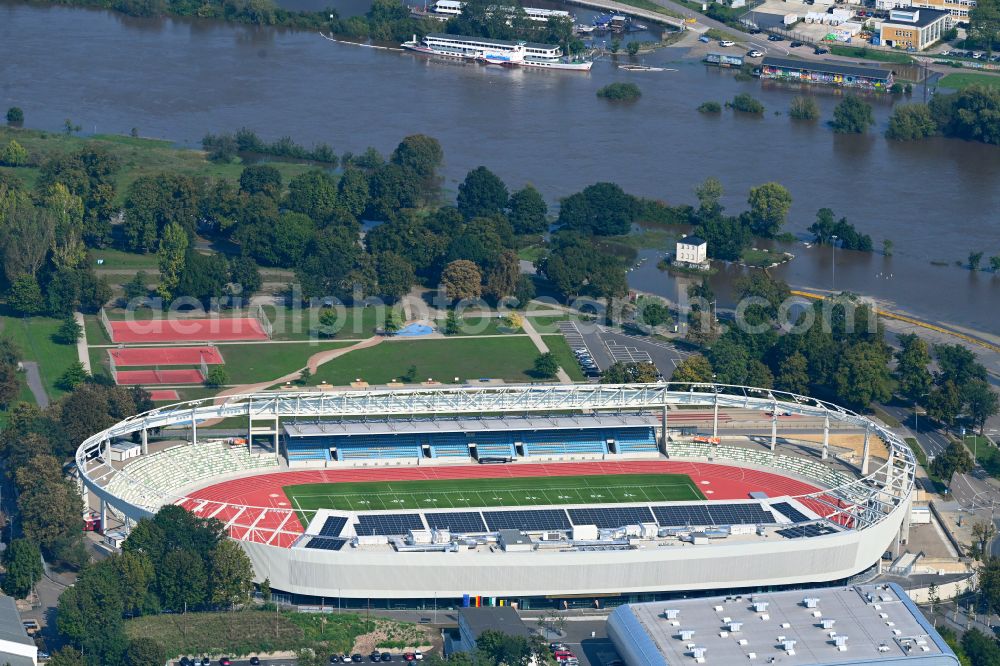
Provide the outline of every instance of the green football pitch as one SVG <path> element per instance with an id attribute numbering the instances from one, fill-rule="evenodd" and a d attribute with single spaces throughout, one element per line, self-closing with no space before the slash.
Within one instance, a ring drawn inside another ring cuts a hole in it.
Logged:
<path id="1" fill-rule="evenodd" d="M 304 513 L 318 509 L 365 510 L 479 508 L 503 506 L 630 503 L 699 500 L 705 499 L 689 476 L 680 474 L 651 474 L 647 475 L 609 475 L 438 480 L 310 484 L 286 486 L 283 490 L 294 508 L 304 517 Z"/>

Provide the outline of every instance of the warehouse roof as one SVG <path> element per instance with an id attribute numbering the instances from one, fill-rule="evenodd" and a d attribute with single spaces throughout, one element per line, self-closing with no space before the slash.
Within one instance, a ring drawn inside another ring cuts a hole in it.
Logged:
<path id="1" fill-rule="evenodd" d="M 783 58 L 767 56 L 762 60 L 762 66 L 778 67 L 788 69 L 795 69 L 828 74 L 837 74 L 854 77 L 863 77 L 882 80 L 887 80 L 891 74 L 891 70 L 858 66 L 846 64 L 831 63 L 826 61 L 815 62 L 791 58 Z"/>

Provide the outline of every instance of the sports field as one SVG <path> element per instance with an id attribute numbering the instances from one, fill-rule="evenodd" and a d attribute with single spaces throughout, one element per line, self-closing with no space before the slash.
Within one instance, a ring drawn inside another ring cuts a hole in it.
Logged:
<path id="1" fill-rule="evenodd" d="M 551 477 L 434 480 L 287 485 L 283 489 L 293 508 L 300 512 L 319 509 L 364 510 L 479 508 L 502 506 L 629 503 L 698 500 L 705 499 L 689 476 L 682 474 L 646 474 L 642 475 L 606 475 Z"/>

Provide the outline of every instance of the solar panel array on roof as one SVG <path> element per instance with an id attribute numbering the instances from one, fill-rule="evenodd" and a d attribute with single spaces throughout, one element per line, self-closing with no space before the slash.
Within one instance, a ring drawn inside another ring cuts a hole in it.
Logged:
<path id="1" fill-rule="evenodd" d="M 546 530 L 569 530 L 571 526 L 565 510 L 561 509 L 540 509 L 536 510 L 484 511 L 483 516 L 491 532 L 503 529 L 515 529 L 531 531 Z"/>
<path id="2" fill-rule="evenodd" d="M 313 537 L 304 547 L 308 549 L 329 550 L 341 550 L 347 541 L 347 539 L 318 537 Z"/>
<path id="3" fill-rule="evenodd" d="M 681 527 L 691 525 L 765 524 L 774 522 L 773 514 L 755 503 L 743 503 L 741 504 L 681 505 L 677 506 L 654 506 L 652 509 L 658 523 L 665 527 Z"/>
<path id="4" fill-rule="evenodd" d="M 648 506 L 641 506 L 637 507 L 612 507 L 590 508 L 572 508 L 567 510 L 574 525 L 594 525 L 600 528 L 617 528 L 629 525 L 654 522 L 655 520 Z"/>
<path id="5" fill-rule="evenodd" d="M 425 527 L 420 514 L 416 513 L 409 514 L 362 514 L 358 516 L 359 523 L 356 528 L 356 533 L 361 536 L 370 536 L 375 535 L 392 536 L 405 535 L 410 530 L 423 530 Z"/>
<path id="6" fill-rule="evenodd" d="M 488 531 L 480 512 L 464 512 L 430 513 L 424 514 L 428 525 L 432 529 L 447 529 L 453 532 L 468 533 L 482 533 Z"/>
<path id="7" fill-rule="evenodd" d="M 343 529 L 347 522 L 347 518 L 343 516 L 328 516 L 323 525 L 318 533 L 318 536 L 323 537 L 339 537 Z"/>
<path id="8" fill-rule="evenodd" d="M 808 522 L 812 519 L 807 516 L 787 502 L 779 502 L 771 505 L 771 509 L 776 510 L 788 518 L 794 523 Z"/>
<path id="9" fill-rule="evenodd" d="M 808 538 L 822 536 L 836 533 L 838 530 L 828 525 L 815 523 L 813 524 L 803 525 L 777 530 L 777 534 L 781 535 L 782 537 L 791 539 L 798 538 Z"/>

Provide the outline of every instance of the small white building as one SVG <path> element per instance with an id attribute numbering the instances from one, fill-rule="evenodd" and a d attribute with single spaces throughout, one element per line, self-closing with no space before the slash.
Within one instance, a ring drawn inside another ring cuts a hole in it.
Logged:
<path id="1" fill-rule="evenodd" d="M 681 266 L 693 268 L 706 269 L 710 266 L 707 255 L 707 241 L 695 235 L 689 235 L 677 241 L 674 263 Z"/>

